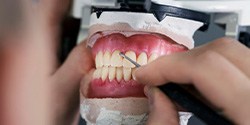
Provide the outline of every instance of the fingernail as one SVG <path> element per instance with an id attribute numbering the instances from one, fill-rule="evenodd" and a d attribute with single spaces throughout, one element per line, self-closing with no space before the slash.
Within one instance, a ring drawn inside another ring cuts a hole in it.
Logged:
<path id="1" fill-rule="evenodd" d="M 139 74 L 137 73 L 140 72 L 141 72 L 143 66 L 138 68 L 137 69 L 136 67 L 132 73 L 132 78 L 137 81 L 138 80 L 136 76 Z M 137 74 L 137 75 L 136 75 L 136 74 Z"/>

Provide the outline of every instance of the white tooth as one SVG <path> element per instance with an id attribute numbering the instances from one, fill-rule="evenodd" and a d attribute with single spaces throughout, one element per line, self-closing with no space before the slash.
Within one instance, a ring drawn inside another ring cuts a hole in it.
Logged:
<path id="1" fill-rule="evenodd" d="M 94 78 L 98 78 L 98 71 L 97 70 L 99 69 L 96 69 L 93 74 L 93 78 L 96 79 Z"/>
<path id="2" fill-rule="evenodd" d="M 101 68 L 99 68 L 95 70 L 93 74 L 93 77 L 94 79 L 97 78 L 95 79 L 100 78 L 101 74 Z"/>
<path id="3" fill-rule="evenodd" d="M 103 62 L 104 66 L 110 66 L 111 53 L 107 51 L 104 53 L 103 60 L 104 58 Z"/>
<path id="4" fill-rule="evenodd" d="M 95 60 L 96 66 L 96 68 L 99 68 L 103 66 L 103 54 L 101 50 L 99 53 L 98 51 L 98 55 L 97 53 Z"/>
<path id="5" fill-rule="evenodd" d="M 136 66 L 130 62 L 126 59 L 123 59 L 123 67 L 129 68 L 133 68 Z M 136 56 L 135 52 L 131 51 L 129 51 L 124 54 L 129 57 L 131 59 L 136 62 Z"/>
<path id="6" fill-rule="evenodd" d="M 140 54 L 137 59 L 137 63 L 141 65 L 146 65 L 148 60 L 147 58 L 147 54 L 143 52 L 143 53 Z"/>
<path id="7" fill-rule="evenodd" d="M 131 68 L 123 68 L 123 72 L 124 78 L 125 81 L 129 81 L 131 78 L 132 73 Z"/>
<path id="8" fill-rule="evenodd" d="M 119 67 L 116 69 L 116 78 L 119 83 L 122 79 L 123 77 L 123 68 Z"/>
<path id="9" fill-rule="evenodd" d="M 132 71 L 132 76 L 133 80 L 136 80 L 133 74 L 136 69 L 137 68 L 133 68 Z"/>
<path id="10" fill-rule="evenodd" d="M 108 71 L 109 73 L 108 68 L 109 67 L 103 67 L 102 70 L 102 77 L 101 75 L 102 81 L 105 81 L 108 75 Z"/>
<path id="11" fill-rule="evenodd" d="M 98 71 L 97 74 L 98 78 L 101 78 L 102 74 L 102 68 L 98 68 L 97 71 Z"/>
<path id="12" fill-rule="evenodd" d="M 98 73 L 97 69 L 96 69 L 93 74 L 93 78 L 95 79 L 99 77 L 96 76 L 98 75 L 97 71 Z"/>
<path id="13" fill-rule="evenodd" d="M 158 55 L 154 53 L 150 55 L 152 56 L 149 57 L 148 63 L 149 63 L 157 59 L 158 57 Z"/>
<path id="14" fill-rule="evenodd" d="M 115 51 L 114 51 L 111 57 L 111 61 L 110 62 L 112 67 L 122 67 L 122 58 L 119 54 L 120 52 L 121 51 L 117 50 Z"/>
<path id="15" fill-rule="evenodd" d="M 109 67 L 109 80 L 111 81 L 115 79 L 116 73 L 116 68 L 114 67 Z"/>

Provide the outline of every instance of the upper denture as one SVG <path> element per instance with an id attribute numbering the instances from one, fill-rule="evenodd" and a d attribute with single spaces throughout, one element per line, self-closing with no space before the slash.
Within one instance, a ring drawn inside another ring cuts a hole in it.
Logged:
<path id="1" fill-rule="evenodd" d="M 137 57 L 140 53 L 144 52 L 148 54 L 146 55 L 150 55 L 153 53 L 157 53 L 158 55 L 162 55 L 168 53 L 178 51 L 185 49 L 185 47 L 179 45 L 174 42 L 169 38 L 164 38 L 156 34 L 138 34 L 127 37 L 124 35 L 120 33 L 115 33 L 113 34 L 101 37 L 98 39 L 96 41 L 92 49 L 94 56 L 100 51 L 108 51 L 112 53 L 113 52 L 116 50 L 118 50 L 122 52 L 132 51 L 136 53 Z"/>

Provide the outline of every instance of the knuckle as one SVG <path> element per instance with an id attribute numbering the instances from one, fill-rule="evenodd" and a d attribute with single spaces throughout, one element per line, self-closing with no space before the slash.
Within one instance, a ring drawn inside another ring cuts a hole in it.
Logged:
<path id="1" fill-rule="evenodd" d="M 164 55 L 159 57 L 158 56 L 157 60 L 161 61 L 165 61 L 170 57 L 168 55 Z"/>
<path id="2" fill-rule="evenodd" d="M 208 50 L 203 53 L 199 55 L 194 59 L 194 63 L 198 65 L 203 64 L 207 64 L 213 62 L 215 62 L 217 57 L 218 57 L 218 53 L 215 53 L 217 52 L 210 50 Z"/>
<path id="3" fill-rule="evenodd" d="M 224 47 L 235 46 L 235 44 L 240 43 L 238 41 L 232 38 L 227 37 L 223 37 L 223 38 L 218 39 L 211 43 L 211 46 L 214 47 L 219 47 L 217 46 L 221 47 Z"/>

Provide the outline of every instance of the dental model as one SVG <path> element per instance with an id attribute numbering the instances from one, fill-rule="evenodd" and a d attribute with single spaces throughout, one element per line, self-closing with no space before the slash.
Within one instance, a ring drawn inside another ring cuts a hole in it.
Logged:
<path id="1" fill-rule="evenodd" d="M 141 65 L 145 65 L 157 59 L 159 56 L 166 55 L 173 53 L 186 51 L 194 47 L 194 42 L 192 37 L 195 31 L 201 27 L 203 23 L 198 21 L 172 16 L 167 16 L 160 21 L 157 19 L 153 13 L 141 13 L 135 12 L 102 10 L 101 13 L 98 11 L 94 11 L 91 16 L 88 44 L 92 49 L 92 53 L 95 60 L 95 64 L 96 70 L 94 71 L 92 80 L 88 88 L 87 97 L 81 97 L 81 116 L 86 120 L 88 125 L 144 125 L 148 116 L 148 102 L 143 91 L 144 86 L 136 81 L 131 74 L 135 68 L 133 64 L 120 56 L 119 53 L 122 52 L 127 56 Z M 188 113 L 182 113 L 180 119 L 180 124 L 183 125 L 187 124 L 188 119 L 191 115 Z"/>

